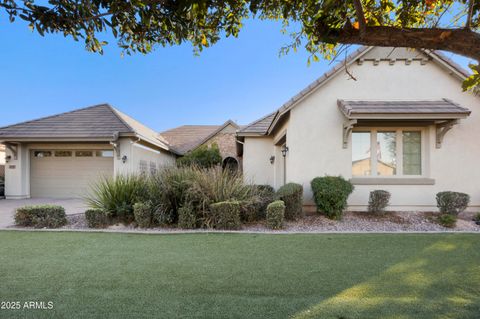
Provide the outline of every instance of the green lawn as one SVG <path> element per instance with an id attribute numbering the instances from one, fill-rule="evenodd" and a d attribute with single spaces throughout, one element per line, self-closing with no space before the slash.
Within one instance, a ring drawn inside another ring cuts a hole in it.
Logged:
<path id="1" fill-rule="evenodd" d="M 288 235 L 210 234 L 156 235 L 96 233 L 24 232 L 2 231 L 0 235 L 0 301 L 37 301 L 54 301 L 54 310 L 0 310 L 0 318 L 228 318 L 413 318 L 480 318 L 480 236 L 472 234 L 396 234 Z"/>

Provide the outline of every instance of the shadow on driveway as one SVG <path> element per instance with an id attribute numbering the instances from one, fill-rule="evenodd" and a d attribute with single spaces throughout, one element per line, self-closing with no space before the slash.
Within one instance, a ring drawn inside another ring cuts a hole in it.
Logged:
<path id="1" fill-rule="evenodd" d="M 14 213 L 17 208 L 28 205 L 45 205 L 43 204 L 58 205 L 64 207 L 67 215 L 82 213 L 86 210 L 86 206 L 81 199 L 62 199 L 40 198 L 30 198 L 32 199 L 10 200 L 6 199 L 0 200 L 0 228 L 8 227 L 14 225 Z"/>

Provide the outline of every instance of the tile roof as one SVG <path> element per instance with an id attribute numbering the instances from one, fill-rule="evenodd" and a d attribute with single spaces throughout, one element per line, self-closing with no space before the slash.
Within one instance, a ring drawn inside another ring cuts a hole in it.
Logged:
<path id="1" fill-rule="evenodd" d="M 247 125 L 240 130 L 238 131 L 239 135 L 252 133 L 255 134 L 266 134 L 277 113 L 278 112 L 273 112 Z"/>
<path id="2" fill-rule="evenodd" d="M 462 115 L 466 116 L 470 114 L 470 110 L 459 105 L 447 99 L 437 100 L 392 100 L 388 101 L 368 100 L 344 100 L 338 99 L 338 105 L 343 114 L 349 118 L 353 118 L 361 116 L 384 115 L 410 115 L 414 114 L 421 115 Z"/>
<path id="3" fill-rule="evenodd" d="M 7 126 L 0 128 L 0 140 L 25 139 L 76 139 L 80 140 L 85 139 L 111 139 L 117 134 L 133 134 L 147 141 L 163 148 L 168 149 L 168 145 L 163 141 L 158 139 L 157 133 L 107 104 L 100 104 L 38 119 Z"/>
<path id="4" fill-rule="evenodd" d="M 184 154 L 194 149 L 204 143 L 215 135 L 229 125 L 239 128 L 237 124 L 230 119 L 221 125 L 186 125 L 174 128 L 160 133 L 159 135 L 176 151 L 180 154 Z"/>

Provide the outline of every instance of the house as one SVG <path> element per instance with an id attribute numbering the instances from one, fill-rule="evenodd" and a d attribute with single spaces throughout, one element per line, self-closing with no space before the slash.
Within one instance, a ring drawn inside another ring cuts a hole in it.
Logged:
<path id="1" fill-rule="evenodd" d="M 304 185 L 305 206 L 313 210 L 313 198 L 309 183 L 315 176 L 340 175 L 353 182 L 355 189 L 348 202 L 350 210 L 365 210 L 368 204 L 369 192 L 376 189 L 385 189 L 392 193 L 390 210 L 436 210 L 436 192 L 450 190 L 468 193 L 471 197 L 470 209 L 474 210 L 480 208 L 480 197 L 478 159 L 480 155 L 480 102 L 479 97 L 471 93 L 462 92 L 461 83 L 469 74 L 439 52 L 398 48 L 362 47 L 295 96 L 276 111 L 244 127 L 237 133 L 239 142 L 238 154 L 242 156 L 245 178 L 259 184 L 268 184 L 278 188 L 289 181 Z"/>
<path id="2" fill-rule="evenodd" d="M 160 134 L 170 146 L 173 149 L 180 155 L 184 155 L 189 152 L 203 145 L 209 146 L 215 143 L 218 145 L 222 159 L 222 167 L 229 167 L 232 169 L 236 170 L 241 168 L 241 157 L 237 155 L 236 146 L 237 142 L 236 137 L 236 131 L 241 128 L 236 123 L 230 120 L 221 125 L 185 125 L 162 132 Z"/>
<path id="3" fill-rule="evenodd" d="M 0 177 L 2 177 L 2 179 L 5 175 L 5 147 L 4 145 L 0 145 Z"/>
<path id="4" fill-rule="evenodd" d="M 99 178 L 138 172 L 148 173 L 153 172 L 166 165 L 172 165 L 178 155 L 159 134 L 107 104 L 101 104 L 65 113 L 0 128 L 0 142 L 6 146 L 5 198 L 16 199 L 35 197 L 68 198 L 85 196 L 90 186 Z"/>

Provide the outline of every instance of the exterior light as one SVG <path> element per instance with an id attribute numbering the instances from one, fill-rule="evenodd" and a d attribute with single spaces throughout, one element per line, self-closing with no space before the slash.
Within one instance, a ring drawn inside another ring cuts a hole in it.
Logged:
<path id="1" fill-rule="evenodd" d="M 286 157 L 287 153 L 289 150 L 288 146 L 285 145 L 281 150 L 282 156 L 285 157 Z"/>
<path id="2" fill-rule="evenodd" d="M 269 160 L 271 164 L 274 164 L 275 160 L 275 156 L 271 156 Z"/>
<path id="3" fill-rule="evenodd" d="M 12 157 L 11 155 L 7 155 L 5 158 L 5 160 L 7 163 L 10 162 L 10 161 Z"/>
<path id="4" fill-rule="evenodd" d="M 127 157 L 125 154 L 122 158 L 122 162 L 125 163 L 126 163 L 127 159 Z"/>

